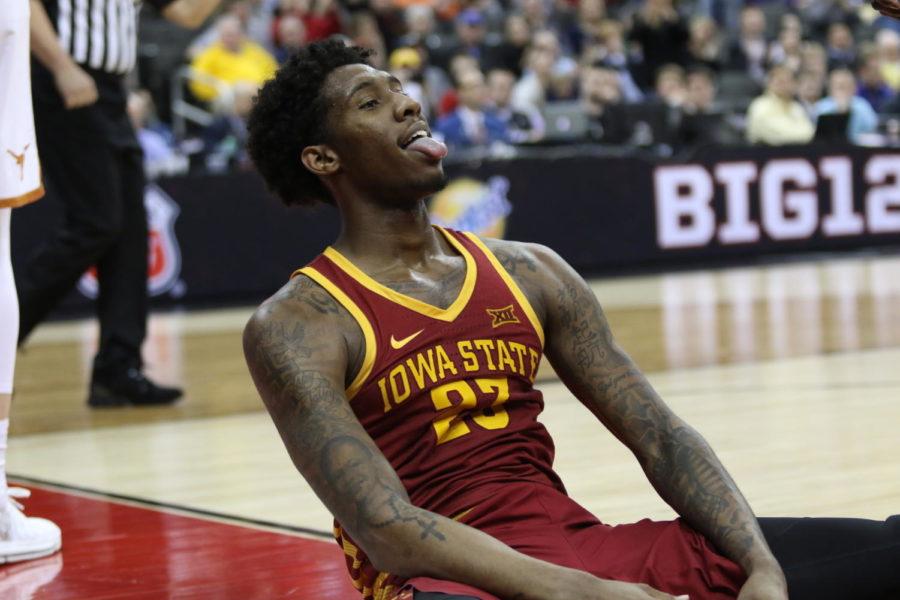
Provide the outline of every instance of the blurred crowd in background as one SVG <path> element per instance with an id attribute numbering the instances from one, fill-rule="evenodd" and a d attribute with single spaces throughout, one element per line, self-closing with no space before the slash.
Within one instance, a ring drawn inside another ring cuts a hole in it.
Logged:
<path id="1" fill-rule="evenodd" d="M 252 168 L 245 152 L 245 119 L 257 89 L 298 47 L 333 36 L 374 50 L 373 64 L 394 74 L 420 104 L 435 133 L 457 152 L 508 153 L 518 148 L 580 143 L 604 145 L 617 151 L 648 151 L 664 157 L 714 144 L 799 144 L 821 141 L 900 147 L 900 22 L 882 17 L 860 0 L 302 0 L 238 0 L 228 4 L 200 35 L 175 28 L 146 7 L 142 14 L 138 65 L 128 109 L 139 132 L 150 176 L 199 169 L 217 172 Z"/>

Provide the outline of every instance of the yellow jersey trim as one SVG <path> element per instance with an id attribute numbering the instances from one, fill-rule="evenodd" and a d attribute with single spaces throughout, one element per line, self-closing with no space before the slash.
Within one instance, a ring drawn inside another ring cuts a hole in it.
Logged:
<path id="1" fill-rule="evenodd" d="M 313 267 L 304 267 L 296 271 L 292 277 L 300 273 L 304 274 L 321 286 L 341 304 L 355 319 L 363 332 L 365 343 L 365 352 L 363 364 L 350 386 L 345 390 L 348 400 L 352 400 L 359 391 L 371 373 L 376 359 L 376 340 L 373 328 L 368 319 L 356 303 L 352 300 L 332 282 Z"/>
<path id="2" fill-rule="evenodd" d="M 465 236 L 480 248 L 500 276 L 504 281 L 512 294 L 522 308 L 540 340 L 542 350 L 546 341 L 545 340 L 543 328 L 533 308 L 527 298 L 513 278 L 509 274 L 493 253 L 478 237 L 473 234 L 468 232 L 464 232 Z"/>
<path id="3" fill-rule="evenodd" d="M 0 208 L 17 208 L 35 201 L 42 197 L 45 193 L 45 189 L 41 183 L 37 188 L 18 196 L 6 198 L 0 198 Z"/>
<path id="4" fill-rule="evenodd" d="M 328 247 L 323 254 L 330 259 L 349 276 L 371 291 L 397 304 L 428 317 L 447 322 L 451 322 L 455 320 L 467 305 L 472 296 L 477 278 L 477 266 L 474 259 L 461 243 L 443 228 L 435 226 L 437 230 L 441 232 L 452 246 L 464 257 L 466 264 L 466 275 L 462 287 L 456 300 L 447 308 L 443 309 L 403 294 L 389 288 L 378 282 L 363 272 L 333 247 Z"/>

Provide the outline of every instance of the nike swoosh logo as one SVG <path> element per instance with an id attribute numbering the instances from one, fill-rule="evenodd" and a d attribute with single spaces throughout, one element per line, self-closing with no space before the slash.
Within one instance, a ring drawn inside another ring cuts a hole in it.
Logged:
<path id="1" fill-rule="evenodd" d="M 425 330 L 423 329 L 420 330 L 401 340 L 396 340 L 392 334 L 390 341 L 392 349 L 401 349 Z"/>

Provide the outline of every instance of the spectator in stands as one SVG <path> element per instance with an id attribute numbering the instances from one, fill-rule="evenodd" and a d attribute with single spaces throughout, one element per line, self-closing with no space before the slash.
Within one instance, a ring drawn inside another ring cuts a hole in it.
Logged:
<path id="1" fill-rule="evenodd" d="M 529 30 L 533 32 L 546 29 L 552 29 L 552 24 L 550 21 L 551 9 L 551 5 L 543 0 L 514 0 L 514 5 L 526 20 Z"/>
<path id="2" fill-rule="evenodd" d="M 272 48 L 273 17 L 271 9 L 267 4 L 271 1 L 263 2 L 256 0 L 239 0 L 230 4 L 225 14 L 233 16 L 239 20 L 247 38 L 268 50 Z M 193 59 L 218 41 L 220 36 L 218 20 L 193 39 L 185 53 L 189 59 Z"/>
<path id="3" fill-rule="evenodd" d="M 655 90 L 655 100 L 662 103 L 671 108 L 678 108 L 682 106 L 686 99 L 687 93 L 684 68 L 676 64 L 666 64 L 659 71 L 656 79 Z"/>
<path id="4" fill-rule="evenodd" d="M 445 42 L 443 38 L 437 33 L 434 9 L 426 4 L 416 4 L 407 7 L 404 11 L 404 20 L 406 27 L 406 32 L 396 40 L 398 47 L 423 47 L 431 57 L 440 52 Z"/>
<path id="5" fill-rule="evenodd" d="M 850 141 L 854 143 L 860 143 L 864 135 L 876 132 L 878 124 L 878 117 L 870 104 L 864 99 L 856 95 L 857 84 L 852 71 L 846 68 L 837 68 L 830 73 L 828 86 L 829 96 L 817 102 L 816 109 L 817 116 L 840 113 L 850 113 L 847 134 Z"/>
<path id="6" fill-rule="evenodd" d="M 368 10 L 355 11 L 352 9 L 348 9 L 343 5 L 340 6 L 350 12 L 367 12 L 373 16 L 385 41 L 388 52 L 399 47 L 396 42 L 399 37 L 407 32 L 407 28 L 403 13 L 394 7 L 391 0 L 356 0 L 361 3 L 363 8 L 367 6 Z M 386 57 L 385 58 L 385 64 L 387 64 Z"/>
<path id="7" fill-rule="evenodd" d="M 715 80 L 716 76 L 714 71 L 706 67 L 698 66 L 688 71 L 686 78 L 686 94 L 682 109 L 689 114 L 706 114 L 719 112 L 723 109 L 716 102 L 717 90 Z"/>
<path id="8" fill-rule="evenodd" d="M 422 75 L 421 70 L 423 65 L 421 57 L 415 49 L 408 47 L 402 47 L 393 51 L 388 59 L 390 72 L 401 82 L 404 92 L 421 105 L 423 117 L 428 120 L 433 112 L 422 82 Z"/>
<path id="9" fill-rule="evenodd" d="M 460 54 L 452 58 L 450 63 L 449 72 L 450 77 L 453 82 L 459 82 L 464 73 L 471 71 L 480 71 L 478 61 L 472 56 L 465 54 Z M 437 107 L 437 113 L 438 117 L 448 115 L 456 110 L 459 105 L 459 96 L 457 88 L 451 85 L 440 98 Z"/>
<path id="10" fill-rule="evenodd" d="M 801 71 L 798 77 L 797 92 L 797 98 L 799 103 L 810 118 L 814 120 L 817 114 L 816 103 L 824 97 L 825 77 L 820 73 L 816 71 Z"/>
<path id="11" fill-rule="evenodd" d="M 602 22 L 599 32 L 599 43 L 590 45 L 585 48 L 582 55 L 582 64 L 592 64 L 599 61 L 607 66 L 616 70 L 619 76 L 619 85 L 626 103 L 640 102 L 645 96 L 635 81 L 631 70 L 635 63 L 629 55 L 626 48 L 624 30 L 622 24 L 614 20 L 608 19 Z"/>
<path id="12" fill-rule="evenodd" d="M 820 44 L 816 42 L 806 42 L 803 46 L 801 53 L 801 64 L 800 71 L 815 73 L 819 75 L 823 82 L 827 76 L 828 70 L 828 60 L 825 48 Z"/>
<path id="13" fill-rule="evenodd" d="M 884 80 L 881 67 L 881 60 L 876 52 L 870 51 L 862 55 L 860 59 L 860 66 L 858 72 L 859 83 L 857 91 L 857 95 L 867 100 L 874 110 L 880 113 L 884 107 L 895 95 L 894 91 Z"/>
<path id="14" fill-rule="evenodd" d="M 826 50 L 829 70 L 841 67 L 845 67 L 854 68 L 856 61 L 856 48 L 853 35 L 849 27 L 844 22 L 835 22 L 830 25 L 828 29 L 827 42 Z"/>
<path id="15" fill-rule="evenodd" d="M 479 146 L 489 146 L 497 142 L 505 142 L 509 140 L 508 131 L 504 122 L 490 111 L 489 100 L 483 74 L 477 70 L 468 70 L 461 74 L 457 84 L 459 96 L 459 106 L 454 112 L 441 118 L 436 124 L 435 131 L 441 135 L 448 146 L 456 148 L 469 148 Z"/>
<path id="16" fill-rule="evenodd" d="M 573 47 L 576 53 L 581 53 L 585 46 L 600 42 L 603 35 L 603 28 L 607 21 L 605 0 L 580 0 L 577 5 L 577 18 Z"/>
<path id="17" fill-rule="evenodd" d="M 685 65 L 688 61 L 687 47 L 689 36 L 687 25 L 674 8 L 673 0 L 644 0 L 641 9 L 635 16 L 630 35 L 631 40 L 640 44 L 643 55 L 645 86 L 656 79 L 657 71 L 664 65 L 670 63 Z"/>
<path id="18" fill-rule="evenodd" d="M 174 136 L 169 128 L 156 119 L 153 103 L 150 93 L 144 89 L 129 93 L 127 101 L 127 113 L 134 129 L 143 154 L 144 169 L 148 178 L 152 179 L 160 175 L 171 175 L 185 172 L 188 168 L 188 160 L 177 148 Z"/>
<path id="19" fill-rule="evenodd" d="M 480 68 L 484 68 L 491 57 L 491 53 L 494 49 L 486 41 L 487 30 L 484 16 L 481 11 L 475 8 L 468 8 L 459 13 L 455 20 L 455 39 L 432 58 L 440 66 L 447 66 L 452 57 L 459 54 L 466 54 L 475 58 L 478 62 Z"/>
<path id="20" fill-rule="evenodd" d="M 886 83 L 895 91 L 900 91 L 900 35 L 895 31 L 888 29 L 883 29 L 878 32 L 875 39 L 876 47 L 881 64 L 882 75 Z"/>
<path id="21" fill-rule="evenodd" d="M 581 101 L 585 114 L 590 118 L 589 139 L 594 142 L 612 144 L 623 144 L 630 138 L 631 132 L 624 114 L 622 96 L 617 72 L 601 63 L 596 63 L 583 68 L 581 80 Z"/>
<path id="22" fill-rule="evenodd" d="M 737 137 L 733 129 L 724 118 L 723 109 L 717 101 L 716 73 L 707 67 L 697 66 L 687 72 L 687 93 L 676 135 L 676 144 L 680 146 L 691 146 L 716 143 L 735 142 Z"/>
<path id="23" fill-rule="evenodd" d="M 228 13 L 238 17 L 248 38 L 268 49 L 272 49 L 271 31 L 272 33 L 273 6 L 277 0 L 237 0 L 228 6 Z"/>
<path id="24" fill-rule="evenodd" d="M 782 28 L 778 36 L 777 40 L 770 45 L 768 56 L 768 65 L 783 65 L 790 69 L 797 74 L 800 70 L 802 65 L 802 32 L 800 26 L 792 20 L 787 20 L 787 26 Z"/>
<path id="25" fill-rule="evenodd" d="M 246 152 L 247 129 L 245 121 L 252 107 L 254 97 L 259 86 L 254 82 L 239 82 L 234 83 L 229 89 L 218 96 L 214 104 L 215 118 L 202 132 L 203 149 L 206 167 L 211 171 L 221 173 L 231 169 L 248 170 L 252 167 Z"/>
<path id="26" fill-rule="evenodd" d="M 279 64 L 283 64 L 290 56 L 296 52 L 306 44 L 306 30 L 301 19 L 291 14 L 280 17 L 278 24 L 278 44 L 274 51 L 274 56 Z"/>
<path id="27" fill-rule="evenodd" d="M 285 15 L 291 14 L 301 19 L 304 25 L 308 43 L 321 40 L 342 32 L 342 25 L 339 13 L 335 4 L 334 0 L 279 0 L 279 5 L 275 12 L 276 16 L 273 22 L 272 35 L 275 44 L 279 44 L 278 33 L 278 20 Z"/>
<path id="28" fill-rule="evenodd" d="M 749 142 L 774 145 L 808 143 L 812 138 L 814 133 L 813 123 L 803 108 L 794 98 L 796 84 L 793 72 L 784 66 L 773 66 L 768 73 L 766 92 L 752 102 L 748 111 L 746 136 Z"/>
<path id="29" fill-rule="evenodd" d="M 717 25 L 714 20 L 706 16 L 697 16 L 690 20 L 688 48 L 689 57 L 688 62 L 692 65 L 699 65 L 715 71 L 721 70 L 724 60 L 724 49 L 723 40 Z"/>
<path id="30" fill-rule="evenodd" d="M 802 40 L 804 36 L 803 22 L 799 15 L 793 12 L 788 12 L 783 14 L 780 21 L 780 31 L 789 30 L 793 30 L 797 32 Z"/>
<path id="31" fill-rule="evenodd" d="M 824 37 L 830 25 L 836 22 L 853 23 L 858 20 L 855 12 L 862 3 L 854 0 L 804 0 L 795 3 L 799 7 L 802 20 L 806 23 L 813 37 L 820 38 Z"/>
<path id="32" fill-rule="evenodd" d="M 232 15 L 226 15 L 218 21 L 219 40 L 196 57 L 191 64 L 192 69 L 198 76 L 193 79 L 190 86 L 191 90 L 198 99 L 206 101 L 214 100 L 218 94 L 216 86 L 206 82 L 217 82 L 221 84 L 232 84 L 238 81 L 246 81 L 260 85 L 267 79 L 274 75 L 277 65 L 276 61 L 266 50 L 256 43 L 246 39 L 239 19 Z"/>
<path id="33" fill-rule="evenodd" d="M 765 63 L 768 53 L 768 42 L 766 38 L 766 26 L 765 15 L 758 6 L 746 6 L 741 10 L 740 25 L 740 31 L 737 39 L 733 41 L 728 51 L 727 68 L 735 70 L 742 70 L 758 82 L 762 82 L 765 78 Z"/>
<path id="34" fill-rule="evenodd" d="M 372 49 L 374 54 L 369 58 L 369 63 L 376 69 L 385 70 L 387 66 L 387 54 L 386 49 L 387 45 L 375 16 L 370 11 L 357 11 L 351 13 L 346 33 L 354 45 Z"/>
<path id="35" fill-rule="evenodd" d="M 576 61 L 568 57 L 561 57 L 554 65 L 551 70 L 550 80 L 546 90 L 546 102 L 563 102 L 576 100 L 578 96 L 578 65 Z"/>
<path id="36" fill-rule="evenodd" d="M 493 112 L 506 126 L 510 143 L 527 143 L 539 141 L 543 136 L 545 128 L 544 120 L 539 112 L 534 109 L 517 109 L 512 106 L 512 91 L 516 80 L 513 72 L 507 69 L 495 68 L 488 73 L 487 81 L 489 97 L 493 106 Z"/>
<path id="37" fill-rule="evenodd" d="M 513 91 L 513 106 L 518 108 L 541 109 L 546 101 L 546 94 L 552 75 L 553 67 L 560 58 L 561 53 L 559 43 L 555 33 L 550 30 L 543 30 L 535 33 L 533 39 L 525 56 L 525 71 L 522 77 L 517 83 Z"/>
<path id="38" fill-rule="evenodd" d="M 496 68 L 506 69 L 515 73 L 517 78 L 522 75 L 524 55 L 529 45 L 532 33 L 527 20 L 521 13 L 514 12 L 507 15 L 505 22 L 503 39 L 494 50 L 491 61 L 491 67 Z"/>

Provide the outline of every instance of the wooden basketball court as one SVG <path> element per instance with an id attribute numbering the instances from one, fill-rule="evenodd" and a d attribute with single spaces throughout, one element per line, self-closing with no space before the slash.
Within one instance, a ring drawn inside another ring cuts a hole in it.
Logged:
<path id="1" fill-rule="evenodd" d="M 145 350 L 149 374 L 162 382 L 184 384 L 187 398 L 170 408 L 89 410 L 85 403 L 88 370 L 96 342 L 96 326 L 89 321 L 44 325 L 19 357 L 8 470 L 35 493 L 27 505 L 28 513 L 53 519 L 63 527 L 63 554 L 0 570 L 0 598 L 353 598 L 339 549 L 330 539 L 331 518 L 292 466 L 252 386 L 243 361 L 239 334 L 252 309 L 154 316 Z M 847 255 L 808 262 L 792 262 L 772 266 L 600 280 L 593 283 L 621 344 L 631 353 L 669 404 L 707 437 L 760 516 L 857 516 L 881 519 L 900 512 L 900 256 Z M 539 382 L 547 403 L 544 421 L 557 443 L 557 467 L 571 495 L 608 523 L 648 518 L 667 519 L 674 514 L 655 494 L 633 459 L 544 367 Z"/>

